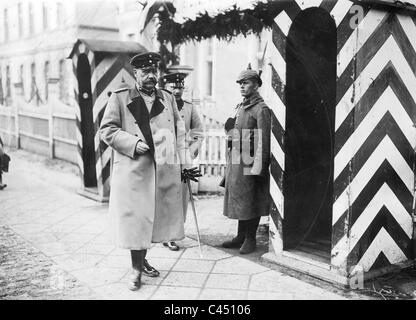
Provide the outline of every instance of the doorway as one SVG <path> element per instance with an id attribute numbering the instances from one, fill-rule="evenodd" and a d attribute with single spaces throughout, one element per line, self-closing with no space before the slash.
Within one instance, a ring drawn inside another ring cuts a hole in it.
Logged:
<path id="1" fill-rule="evenodd" d="M 81 116 L 81 131 L 83 144 L 82 151 L 82 155 L 84 168 L 84 175 L 83 179 L 84 183 L 84 187 L 91 188 L 97 187 L 96 166 L 96 159 L 94 141 L 94 134 L 93 109 L 91 87 L 91 71 L 88 59 L 84 53 L 78 56 L 77 68 L 78 90 L 78 99 Z"/>
<path id="2" fill-rule="evenodd" d="M 291 251 L 326 263 L 330 262 L 332 221 L 334 144 L 335 128 L 337 35 L 335 23 L 327 11 L 319 8 L 311 8 L 301 12 L 294 20 L 288 34 L 286 51 L 287 75 L 285 94 L 286 98 L 286 128 L 284 141 L 285 149 L 285 173 L 283 185 L 285 201 L 284 205 L 283 236 L 284 250 Z"/>

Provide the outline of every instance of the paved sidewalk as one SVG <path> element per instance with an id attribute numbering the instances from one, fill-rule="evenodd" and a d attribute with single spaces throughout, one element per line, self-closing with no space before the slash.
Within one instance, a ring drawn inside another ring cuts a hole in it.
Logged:
<path id="1" fill-rule="evenodd" d="M 57 171 L 52 174 L 23 159 L 25 154 L 19 151 L 12 156 L 11 172 L 3 177 L 8 185 L 0 194 L 0 299 L 199 299 L 333 299 L 358 298 L 353 294 L 341 295 L 287 275 L 231 253 L 206 245 L 202 248 L 204 256 L 200 259 L 198 243 L 189 237 L 178 243 L 183 249 L 177 252 L 170 251 L 159 244 L 148 251 L 148 261 L 162 272 L 159 278 L 144 277 L 144 285 L 139 291 L 131 292 L 125 287 L 131 264 L 129 251 L 115 248 L 113 244 L 106 204 L 100 204 L 76 194 L 77 180 L 71 172 Z M 236 224 L 220 215 L 221 201 L 217 199 L 205 199 L 197 202 L 202 234 L 208 234 L 213 231 L 232 235 Z M 189 212 L 186 227 L 187 234 L 194 233 L 193 219 Z"/>

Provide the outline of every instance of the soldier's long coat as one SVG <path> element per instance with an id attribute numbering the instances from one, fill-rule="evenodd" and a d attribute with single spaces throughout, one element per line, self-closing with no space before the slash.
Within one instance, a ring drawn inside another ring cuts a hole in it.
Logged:
<path id="1" fill-rule="evenodd" d="M 270 179 L 269 176 L 270 154 L 270 131 L 271 123 L 269 109 L 260 95 L 257 93 L 240 104 L 233 128 L 227 132 L 230 140 L 227 156 L 227 165 L 225 179 L 224 215 L 233 219 L 248 220 L 269 214 L 270 199 L 269 190 Z M 254 134 L 254 129 L 260 129 L 259 134 Z"/>
<path id="2" fill-rule="evenodd" d="M 181 163 L 185 162 L 185 132 L 184 123 L 181 119 L 175 100 L 171 94 L 157 89 L 155 101 L 149 113 L 145 103 L 138 90 L 134 88 L 115 91 L 110 97 L 100 127 L 100 132 L 102 140 L 114 149 L 114 156 L 109 205 L 109 209 L 116 232 L 116 241 L 121 248 L 140 250 L 150 248 L 152 242 L 161 242 L 173 240 L 180 240 L 184 238 L 183 210 L 180 157 Z M 146 142 L 151 150 L 142 155 L 137 155 L 134 150 L 139 140 Z"/>
<path id="3" fill-rule="evenodd" d="M 200 148 L 203 140 L 203 128 L 202 123 L 196 108 L 193 104 L 183 99 L 183 106 L 179 111 L 181 118 L 185 121 L 186 139 L 187 150 L 189 153 L 189 158 L 194 159 L 197 157 Z M 188 188 L 187 184 L 183 184 L 183 191 L 184 213 L 184 220 L 186 220 L 186 216 L 188 205 L 189 195 Z"/>

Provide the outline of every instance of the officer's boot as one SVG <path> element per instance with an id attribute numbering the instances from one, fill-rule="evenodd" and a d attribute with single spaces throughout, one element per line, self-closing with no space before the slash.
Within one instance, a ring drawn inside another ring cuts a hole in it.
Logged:
<path id="1" fill-rule="evenodd" d="M 145 260 L 145 258 L 147 253 L 147 250 L 144 250 L 144 254 L 143 258 L 144 262 L 143 267 L 143 274 L 150 277 L 158 277 L 160 274 L 160 272 L 150 265 L 146 258 Z"/>
<path id="2" fill-rule="evenodd" d="M 141 278 L 143 270 L 145 251 L 146 250 L 131 250 L 132 265 L 133 269 L 128 284 L 128 288 L 133 291 L 134 291 L 138 290 L 141 286 Z"/>
<path id="3" fill-rule="evenodd" d="M 256 234 L 258 226 L 260 221 L 260 217 L 258 218 L 252 219 L 247 221 L 246 234 L 244 242 L 241 247 L 239 252 L 241 253 L 239 254 L 248 254 L 254 252 L 256 249 Z"/>
<path id="4" fill-rule="evenodd" d="M 244 241 L 245 237 L 247 221 L 243 220 L 238 220 L 238 229 L 237 236 L 232 239 L 233 240 L 225 241 L 222 245 L 222 247 L 227 248 L 240 248 Z"/>

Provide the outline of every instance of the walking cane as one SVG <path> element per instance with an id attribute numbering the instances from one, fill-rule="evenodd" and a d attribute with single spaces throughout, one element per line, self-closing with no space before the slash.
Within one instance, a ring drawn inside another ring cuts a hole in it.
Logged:
<path id="1" fill-rule="evenodd" d="M 196 227 L 198 243 L 199 245 L 200 254 L 201 260 L 203 257 L 201 244 L 200 237 L 199 228 L 198 224 L 196 211 L 193 196 L 190 181 L 191 180 L 187 179 L 187 183 L 190 196 L 190 198 L 193 214 Z"/>

